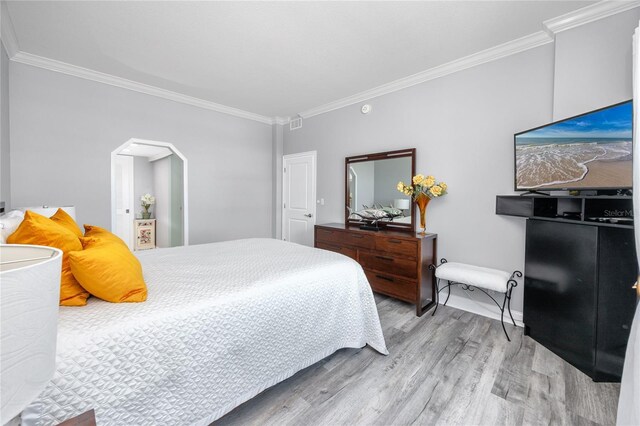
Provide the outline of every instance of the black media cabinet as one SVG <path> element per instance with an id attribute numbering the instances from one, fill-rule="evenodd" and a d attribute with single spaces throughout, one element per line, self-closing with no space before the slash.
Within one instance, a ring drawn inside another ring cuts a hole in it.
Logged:
<path id="1" fill-rule="evenodd" d="M 632 198 L 627 196 L 496 196 L 496 214 L 527 217 L 524 294 L 524 314 L 525 333 L 597 381 L 620 381 L 627 342 L 636 304 L 636 292 L 632 287 L 638 274 L 635 245 L 632 216 Z"/>

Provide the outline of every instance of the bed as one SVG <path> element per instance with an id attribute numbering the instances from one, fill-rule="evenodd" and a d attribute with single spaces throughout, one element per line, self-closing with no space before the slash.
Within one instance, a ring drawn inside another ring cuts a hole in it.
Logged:
<path id="1" fill-rule="evenodd" d="M 55 376 L 44 391 L 22 414 L 23 425 L 51 425 L 94 408 L 98 425 L 206 425 L 273 385 L 326 357 L 341 348 L 370 346 L 381 354 L 387 354 L 373 295 L 361 268 L 355 261 L 338 254 L 271 239 L 248 239 L 227 242 L 138 252 L 149 291 L 148 301 L 138 304 L 111 304 L 92 297 L 85 308 L 60 307 L 57 364 Z"/>

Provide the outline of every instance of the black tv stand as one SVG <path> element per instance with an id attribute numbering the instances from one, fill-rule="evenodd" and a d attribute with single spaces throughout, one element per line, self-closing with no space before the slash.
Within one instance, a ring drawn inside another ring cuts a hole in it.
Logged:
<path id="1" fill-rule="evenodd" d="M 538 191 L 532 190 L 528 190 L 528 191 L 521 194 L 519 195 L 521 196 L 534 195 L 551 196 L 549 195 L 551 194 Z"/>
<path id="2" fill-rule="evenodd" d="M 637 265 L 634 234 L 632 197 L 619 195 L 597 196 L 524 196 L 497 196 L 496 213 L 500 215 L 526 217 L 525 267 L 523 319 L 526 334 L 597 381 L 620 381 L 629 331 L 636 307 L 636 293 L 632 286 L 637 277 Z"/>

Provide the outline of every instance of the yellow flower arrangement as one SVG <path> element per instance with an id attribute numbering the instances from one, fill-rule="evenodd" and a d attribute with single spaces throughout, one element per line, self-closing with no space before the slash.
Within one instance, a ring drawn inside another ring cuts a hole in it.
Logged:
<path id="1" fill-rule="evenodd" d="M 402 181 L 398 183 L 397 190 L 410 197 L 415 201 L 421 193 L 431 199 L 443 196 L 447 193 L 448 186 L 443 182 L 437 182 L 434 176 L 431 175 L 425 176 L 421 174 L 417 174 L 412 179 L 412 185 L 407 185 Z"/>

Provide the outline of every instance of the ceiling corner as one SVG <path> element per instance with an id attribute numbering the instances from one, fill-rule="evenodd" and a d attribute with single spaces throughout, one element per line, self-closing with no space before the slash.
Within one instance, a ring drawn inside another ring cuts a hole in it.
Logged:
<path id="1" fill-rule="evenodd" d="M 19 48 L 13 25 L 8 10 L 7 5 L 5 1 L 0 1 L 0 24 L 1 28 L 0 33 L 0 37 L 10 59 L 14 57 L 19 52 Z"/>
<path id="2" fill-rule="evenodd" d="M 604 0 L 599 2 L 554 18 L 544 21 L 543 26 L 548 33 L 555 34 L 567 30 L 592 22 L 623 12 L 630 10 L 634 8 L 640 7 L 640 1 L 637 0 L 629 1 Z"/>

